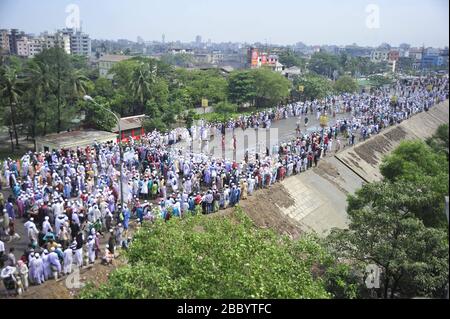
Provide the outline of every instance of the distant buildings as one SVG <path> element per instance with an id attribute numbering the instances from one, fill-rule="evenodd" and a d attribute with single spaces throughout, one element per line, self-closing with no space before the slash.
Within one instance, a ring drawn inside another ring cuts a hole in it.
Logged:
<path id="1" fill-rule="evenodd" d="M 68 54 L 81 55 L 89 57 L 91 54 L 91 40 L 88 34 L 86 34 L 79 30 L 69 29 L 62 29 L 54 33 L 44 32 L 38 36 L 30 35 L 16 29 L 7 30 L 3 28 L 0 32 L 0 53 L 5 54 L 18 55 L 18 56 L 31 58 L 45 49 L 56 47 L 60 47 Z"/>
<path id="2" fill-rule="evenodd" d="M 266 67 L 271 69 L 276 72 L 281 72 L 285 69 L 283 65 L 279 61 L 278 55 L 269 54 L 265 52 L 260 52 L 257 48 L 249 47 L 247 55 L 247 63 L 250 68 L 257 68 Z"/>
<path id="3" fill-rule="evenodd" d="M 198 47 L 200 47 L 202 44 L 202 37 L 199 35 L 197 35 L 195 39 L 195 42 Z"/>
<path id="4" fill-rule="evenodd" d="M 388 61 L 389 55 L 389 50 L 382 49 L 378 49 L 371 52 L 371 61 L 375 63 L 386 61 Z"/>
<path id="5" fill-rule="evenodd" d="M 69 29 L 63 29 L 60 33 L 69 37 L 71 54 L 76 55 L 90 56 L 92 50 L 91 49 L 91 41 L 89 35 L 84 33 L 79 30 Z"/>
<path id="6" fill-rule="evenodd" d="M 9 31 L 5 29 L 1 29 L 0 32 L 0 52 L 7 53 L 11 52 L 10 51 L 9 36 Z"/>
<path id="7" fill-rule="evenodd" d="M 119 62 L 127 60 L 133 57 L 129 56 L 121 55 L 102 55 L 99 59 L 98 64 L 100 77 L 111 79 L 113 79 L 113 74 L 109 74 L 109 72 L 113 66 Z"/>
<path id="8" fill-rule="evenodd" d="M 185 54 L 194 55 L 194 50 L 190 49 L 177 48 L 173 48 L 169 50 L 168 53 L 173 54 Z"/>

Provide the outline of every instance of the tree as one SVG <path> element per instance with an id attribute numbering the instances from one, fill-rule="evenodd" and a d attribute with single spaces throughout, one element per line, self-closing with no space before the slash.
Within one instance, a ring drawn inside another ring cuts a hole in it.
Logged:
<path id="1" fill-rule="evenodd" d="M 349 76 L 341 76 L 334 84 L 334 89 L 339 93 L 353 93 L 357 91 L 359 86 L 355 80 Z"/>
<path id="2" fill-rule="evenodd" d="M 383 176 L 390 181 L 402 180 L 411 181 L 415 181 L 424 176 L 435 177 L 444 174 L 448 174 L 448 167 L 446 159 L 441 153 L 436 153 L 428 146 L 424 142 L 417 140 L 412 141 L 404 141 L 389 155 L 384 158 L 380 166 L 380 170 Z"/>
<path id="3" fill-rule="evenodd" d="M 10 113 L 11 128 L 14 134 L 16 146 L 19 146 L 18 136 L 17 129 L 17 116 L 16 111 L 18 106 L 19 100 L 23 92 L 20 88 L 22 81 L 18 79 L 18 75 L 16 69 L 11 67 L 5 64 L 0 71 L 0 95 L 8 101 Z M 12 137 L 10 133 L 11 141 L 12 152 L 14 152 L 14 145 Z"/>
<path id="4" fill-rule="evenodd" d="M 48 103 L 51 92 L 52 82 L 53 81 L 50 66 L 42 61 L 37 61 L 33 60 L 28 65 L 26 72 L 26 76 L 27 86 L 31 95 L 28 100 L 32 110 L 32 115 L 31 134 L 33 139 L 35 140 L 37 133 L 37 126 L 40 118 L 41 112 L 46 112 L 46 107 L 44 106 Z"/>
<path id="5" fill-rule="evenodd" d="M 320 75 L 325 76 L 329 78 L 333 78 L 334 71 L 342 72 L 342 69 L 339 63 L 339 59 L 337 56 L 323 52 L 319 52 L 313 54 L 309 62 L 308 67 L 310 71 Z"/>
<path id="6" fill-rule="evenodd" d="M 140 109 L 142 110 L 144 105 L 145 105 L 151 94 L 151 87 L 156 80 L 156 65 L 153 63 L 141 63 L 138 67 L 133 70 L 132 77 L 130 84 L 130 88 L 134 98 L 137 100 L 141 107 Z"/>
<path id="7" fill-rule="evenodd" d="M 444 197 L 448 196 L 449 188 L 448 178 L 449 172 L 447 157 L 442 153 L 434 152 L 431 148 L 421 141 L 404 141 L 388 156 L 384 158 L 380 167 L 380 171 L 386 180 L 393 183 L 397 183 L 401 186 L 396 191 L 398 196 L 403 196 L 403 199 L 397 199 L 398 203 L 391 203 L 392 207 L 398 207 L 399 209 L 408 210 L 417 217 L 421 219 L 426 226 L 433 227 L 447 227 L 447 222 L 443 213 L 444 207 Z M 403 205 L 403 208 L 397 205 Z M 412 196 L 416 194 L 419 196 Z"/>
<path id="8" fill-rule="evenodd" d="M 201 106 L 201 100 L 204 98 L 208 99 L 211 103 L 211 104 L 215 104 L 225 100 L 226 98 L 227 86 L 227 82 L 225 78 L 220 74 L 218 70 L 214 69 L 213 70 L 199 71 L 193 71 L 189 72 L 190 74 L 190 79 L 186 83 L 187 89 L 193 101 L 195 106 Z"/>
<path id="9" fill-rule="evenodd" d="M 301 69 L 305 68 L 305 60 L 302 58 L 297 54 L 291 50 L 286 50 L 279 54 L 279 62 L 289 68 L 295 66 Z"/>
<path id="10" fill-rule="evenodd" d="M 373 75 L 369 77 L 370 84 L 375 87 L 378 88 L 382 87 L 383 86 L 392 84 L 392 80 L 389 78 L 385 76 L 381 75 Z"/>
<path id="11" fill-rule="evenodd" d="M 228 99 L 233 103 L 235 103 L 240 106 L 244 105 L 246 103 L 252 103 L 255 98 L 255 80 L 250 71 L 244 70 L 246 71 L 235 71 L 231 73 L 228 79 Z"/>
<path id="12" fill-rule="evenodd" d="M 444 124 L 439 126 L 436 132 L 431 138 L 427 139 L 426 143 L 435 151 L 433 152 L 445 154 L 447 157 L 447 162 L 449 159 L 449 126 L 448 124 Z"/>
<path id="13" fill-rule="evenodd" d="M 361 262 L 367 265 L 374 264 L 380 267 L 382 272 L 381 279 L 381 294 L 383 298 L 389 298 L 400 297 L 405 298 L 418 297 L 443 297 L 448 279 L 448 237 L 446 231 L 425 227 L 421 221 L 413 216 L 409 216 L 397 209 L 382 205 L 373 206 L 373 202 L 368 201 L 365 206 L 359 209 L 349 209 L 348 213 L 350 220 L 349 230 L 333 230 L 327 239 L 330 248 L 343 258 Z M 382 196 L 393 197 L 391 192 L 383 192 Z"/>
<path id="14" fill-rule="evenodd" d="M 187 130 L 188 129 L 190 129 L 193 125 L 195 114 L 196 113 L 192 110 L 189 110 L 186 115 L 185 118 L 185 122 Z"/>
<path id="15" fill-rule="evenodd" d="M 210 218 L 201 215 L 188 217 L 183 219 L 172 219 L 167 222 L 158 219 L 154 224 L 145 223 L 134 237 L 133 242 L 127 253 L 128 265 L 113 272 L 110 276 L 108 282 L 97 289 L 89 287 L 81 293 L 81 298 L 173 298 L 192 299 L 211 298 L 215 299 L 228 298 L 327 298 L 331 296 L 324 290 L 323 281 L 312 276 L 312 268 L 322 265 L 324 252 L 315 241 L 307 237 L 294 242 L 271 231 L 256 229 L 250 219 L 240 211 L 236 211 L 232 216 Z"/>
<path id="16" fill-rule="evenodd" d="M 65 93 L 64 89 L 66 84 L 69 77 L 71 67 L 69 55 L 61 48 L 56 47 L 45 50 L 35 57 L 36 61 L 49 65 L 51 72 L 53 80 L 52 91 L 56 98 L 56 130 L 58 134 L 62 129 L 62 108 L 65 101 L 64 99 Z"/>
<path id="17" fill-rule="evenodd" d="M 114 95 L 114 89 L 111 80 L 104 78 L 98 78 L 94 83 L 93 97 L 94 96 L 102 96 L 108 98 L 112 98 Z"/>
<path id="18" fill-rule="evenodd" d="M 363 294 L 363 289 L 360 276 L 358 274 L 351 266 L 343 263 L 335 262 L 334 266 L 328 268 L 324 274 L 323 278 L 325 285 L 327 291 L 333 294 L 333 298 L 338 299 L 353 299 L 360 298 Z"/>
<path id="19" fill-rule="evenodd" d="M 68 87 L 68 96 L 70 96 L 70 101 L 72 104 L 76 104 L 77 99 L 82 98 L 87 93 L 89 88 L 91 84 L 90 80 L 85 76 L 82 70 L 70 69 L 69 75 L 67 83 Z"/>
<path id="20" fill-rule="evenodd" d="M 95 103 L 82 101 L 82 106 L 85 111 L 85 116 L 84 127 L 107 131 L 111 131 L 114 126 L 117 125 L 117 121 L 114 116 L 110 113 L 98 107 Z M 101 97 L 96 97 L 95 99 L 96 103 L 100 104 L 103 108 L 111 109 L 109 102 L 105 98 Z"/>
<path id="21" fill-rule="evenodd" d="M 294 86 L 296 89 L 300 86 L 304 86 L 304 90 L 301 94 L 305 99 L 309 100 L 322 99 L 328 96 L 333 93 L 333 88 L 331 82 L 326 78 L 318 75 L 312 74 L 306 74 L 306 75 L 298 77 L 294 79 Z"/>
<path id="22" fill-rule="evenodd" d="M 256 105 L 259 107 L 272 107 L 276 105 L 281 102 L 288 97 L 290 92 L 291 86 L 291 82 L 280 74 L 266 69 L 255 69 L 250 71 L 254 79 L 255 87 L 255 95 Z"/>

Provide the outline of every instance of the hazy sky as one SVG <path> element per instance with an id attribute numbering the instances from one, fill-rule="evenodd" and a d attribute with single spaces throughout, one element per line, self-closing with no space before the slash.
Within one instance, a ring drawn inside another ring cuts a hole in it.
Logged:
<path id="1" fill-rule="evenodd" d="M 219 0 L 47 0 L 0 0 L 0 28 L 18 28 L 30 33 L 39 33 L 45 30 L 54 31 L 65 26 L 67 17 L 66 8 L 70 3 L 78 5 L 84 31 L 90 34 L 92 38 L 103 39 L 113 39 L 124 38 L 136 41 L 136 37 L 140 36 L 145 40 L 161 40 L 162 34 L 166 34 L 166 41 L 194 41 L 195 35 L 201 35 L 204 41 L 210 39 L 214 42 L 266 42 L 280 44 L 291 44 L 301 41 L 307 44 L 334 44 L 341 45 L 355 43 L 362 45 L 378 45 L 384 41 L 394 45 L 404 42 L 414 45 L 421 45 L 441 47 L 449 45 L 449 0 L 443 0 Z M 365 10 L 370 3 L 379 7 L 379 19 L 377 24 L 376 9 Z"/>

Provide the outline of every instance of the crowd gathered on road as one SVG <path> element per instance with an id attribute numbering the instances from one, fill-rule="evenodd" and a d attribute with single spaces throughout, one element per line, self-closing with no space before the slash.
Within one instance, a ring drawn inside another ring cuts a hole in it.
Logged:
<path id="1" fill-rule="evenodd" d="M 111 263 L 119 247 L 126 249 L 131 242 L 130 221 L 134 221 L 139 225 L 145 221 L 168 220 L 194 214 L 209 214 L 237 205 L 259 189 L 266 188 L 292 175 L 300 174 L 318 164 L 319 160 L 327 154 L 355 144 L 357 139 L 363 140 L 420 112 L 427 111 L 435 105 L 448 99 L 448 77 L 426 77 L 398 82 L 389 88 L 379 89 L 372 93 L 346 94 L 308 102 L 297 102 L 244 116 L 222 123 L 202 123 L 189 129 L 179 128 L 167 133 L 155 131 L 148 133 L 139 140 L 131 140 L 122 146 L 124 154 L 122 162 L 118 143 L 94 143 L 84 148 L 36 152 L 29 151 L 18 160 L 7 159 L 2 164 L 0 178 L 0 256 L 1 276 L 7 290 L 27 289 L 29 285 L 39 285 L 50 279 L 69 274 L 76 268 L 92 264 L 98 259 L 107 264 Z M 287 118 L 298 118 L 295 137 L 279 143 L 275 148 L 252 154 L 246 153 L 243 161 L 227 158 L 216 158 L 204 153 L 194 153 L 176 146 L 182 141 L 204 140 L 210 135 L 224 135 L 227 129 L 270 128 L 273 122 Z M 332 124 L 313 131 L 306 129 L 312 118 L 319 120 L 323 114 L 335 119 Z M 14 244 L 23 236 L 27 237 L 28 247 L 16 261 Z M 18 222 L 24 222 L 25 234 L 17 234 L 16 227 Z M 106 242 L 106 249 L 101 249 L 101 242 Z M 336 114 L 345 114 L 337 119 Z"/>

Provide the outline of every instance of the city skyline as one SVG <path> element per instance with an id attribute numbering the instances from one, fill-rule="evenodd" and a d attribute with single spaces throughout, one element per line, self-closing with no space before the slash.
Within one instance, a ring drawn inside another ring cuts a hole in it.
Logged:
<path id="1" fill-rule="evenodd" d="M 200 35 L 205 43 L 209 38 L 214 43 L 227 42 L 266 43 L 284 45 L 290 45 L 300 42 L 310 45 L 348 45 L 355 43 L 361 46 L 376 46 L 386 42 L 395 47 L 402 43 L 408 43 L 414 46 L 448 47 L 448 1 L 443 0 L 421 1 L 370 1 L 348 0 L 337 3 L 325 0 L 313 4 L 303 1 L 281 0 L 276 3 L 276 8 L 268 10 L 270 2 L 265 0 L 240 2 L 231 0 L 224 6 L 215 1 L 200 0 L 187 2 L 176 0 L 151 2 L 139 0 L 131 2 L 98 0 L 94 2 L 83 0 L 74 1 L 64 0 L 56 2 L 44 0 L 37 3 L 26 0 L 0 0 L 0 19 L 2 28 L 17 28 L 29 33 L 50 32 L 67 27 L 68 16 L 73 15 L 73 4 L 77 8 L 83 29 L 91 38 L 108 40 L 127 39 L 133 41 L 139 36 L 146 41 L 160 41 L 164 33 L 166 42 L 195 42 L 196 36 Z M 46 16 L 39 20 L 38 16 Z M 261 21 L 270 21 L 262 24 Z"/>

